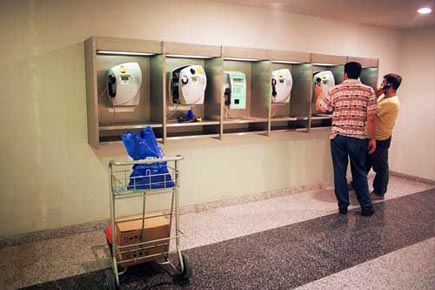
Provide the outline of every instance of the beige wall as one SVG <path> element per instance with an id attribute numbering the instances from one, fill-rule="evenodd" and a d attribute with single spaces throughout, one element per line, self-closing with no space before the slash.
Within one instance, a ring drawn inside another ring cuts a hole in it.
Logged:
<path id="1" fill-rule="evenodd" d="M 0 49 L 0 94 L 1 106 L 0 133 L 2 137 L 0 161 L 0 236 L 29 232 L 104 219 L 109 217 L 106 163 L 108 159 L 127 158 L 121 146 L 105 147 L 95 153 L 87 143 L 86 108 L 83 41 L 93 35 L 212 44 L 304 51 L 380 58 L 380 74 L 398 70 L 400 34 L 396 31 L 319 18 L 200 0 L 120 1 L 107 0 L 103 1 L 77 0 L 13 1 L 0 1 L 0 30 L 2 38 Z M 305 184 L 311 185 L 332 179 L 327 132 L 319 130 L 308 135 L 300 133 L 279 134 L 268 138 L 257 136 L 228 138 L 224 141 L 208 140 L 172 141 L 163 147 L 167 155 L 183 154 L 186 158 L 182 166 L 181 204 L 186 205 L 228 198 Z"/>
<path id="2" fill-rule="evenodd" d="M 435 180 L 435 27 L 419 29 L 411 30 L 403 33 L 400 44 L 400 72 L 403 78 L 402 84 L 398 91 L 401 104 L 401 108 L 393 135 L 393 142 L 391 146 L 391 169 L 403 173 L 428 179 Z"/>

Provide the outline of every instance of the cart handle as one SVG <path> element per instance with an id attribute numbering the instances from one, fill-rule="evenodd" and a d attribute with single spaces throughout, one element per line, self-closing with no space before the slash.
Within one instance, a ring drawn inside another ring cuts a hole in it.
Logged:
<path id="1" fill-rule="evenodd" d="M 111 160 L 109 163 L 110 166 L 114 166 L 112 165 L 119 166 L 127 165 L 142 164 L 150 164 L 158 162 L 174 161 L 178 161 L 184 159 L 184 157 L 180 155 L 176 155 L 178 156 L 172 157 L 154 158 L 154 157 L 141 160 L 131 161 L 117 161 Z"/>

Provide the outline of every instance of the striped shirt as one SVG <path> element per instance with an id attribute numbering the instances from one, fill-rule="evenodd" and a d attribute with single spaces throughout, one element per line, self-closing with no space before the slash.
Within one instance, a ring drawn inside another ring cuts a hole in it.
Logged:
<path id="1" fill-rule="evenodd" d="M 336 137 L 334 136 L 340 135 L 362 139 L 368 138 L 366 127 L 368 116 L 376 115 L 377 109 L 377 102 L 374 90 L 370 87 L 363 84 L 358 80 L 354 79 L 343 80 L 343 83 L 336 86 L 329 90 L 328 94 L 321 100 L 320 104 L 325 110 L 333 112 L 332 117 L 332 125 L 330 135 L 331 140 Z"/>

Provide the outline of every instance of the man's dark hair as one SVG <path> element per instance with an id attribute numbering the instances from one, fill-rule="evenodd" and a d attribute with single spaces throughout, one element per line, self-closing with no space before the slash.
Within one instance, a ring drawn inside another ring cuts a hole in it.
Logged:
<path id="1" fill-rule="evenodd" d="M 356 62 L 349 62 L 345 64 L 345 73 L 347 73 L 348 78 L 353 79 L 358 79 L 360 76 L 362 69 L 362 67 L 360 63 Z"/>
<path id="2" fill-rule="evenodd" d="M 391 73 L 385 75 L 384 78 L 386 80 L 387 84 L 391 84 L 392 88 L 395 90 L 397 90 L 399 88 L 402 81 L 402 77 L 400 75 Z"/>

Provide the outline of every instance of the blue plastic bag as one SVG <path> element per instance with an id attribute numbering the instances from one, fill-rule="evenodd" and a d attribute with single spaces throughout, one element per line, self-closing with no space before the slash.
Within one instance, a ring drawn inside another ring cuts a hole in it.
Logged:
<path id="1" fill-rule="evenodd" d="M 150 164 L 137 164 L 133 165 L 133 171 L 130 176 L 129 184 L 127 189 L 132 190 L 155 189 L 173 187 L 174 183 L 168 170 L 167 166 L 167 162 L 154 162 Z M 141 160 L 149 158 L 163 158 L 164 156 L 163 152 L 158 144 L 154 133 L 151 127 L 148 126 L 141 130 L 139 135 L 133 132 L 129 132 L 122 135 L 122 140 L 129 156 L 134 160 Z"/>

